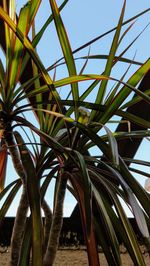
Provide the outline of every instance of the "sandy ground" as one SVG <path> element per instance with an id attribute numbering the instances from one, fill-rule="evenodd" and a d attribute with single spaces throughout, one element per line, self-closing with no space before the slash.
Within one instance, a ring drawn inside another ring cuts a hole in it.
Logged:
<path id="1" fill-rule="evenodd" d="M 84 248 L 79 248 L 81 249 L 64 249 L 58 250 L 56 260 L 54 265 L 57 266 L 83 266 L 88 265 L 87 256 L 86 252 Z M 7 250 L 9 251 L 2 253 L 0 253 L 0 266 L 8 266 L 10 251 L 10 249 Z M 124 266 L 132 266 L 134 265 L 131 260 L 128 254 L 127 253 L 121 254 L 122 264 Z M 108 266 L 105 257 L 102 253 L 99 253 L 100 260 L 100 264 L 103 266 Z M 144 255 L 145 262 L 147 266 L 150 266 L 150 259 L 147 252 Z"/>

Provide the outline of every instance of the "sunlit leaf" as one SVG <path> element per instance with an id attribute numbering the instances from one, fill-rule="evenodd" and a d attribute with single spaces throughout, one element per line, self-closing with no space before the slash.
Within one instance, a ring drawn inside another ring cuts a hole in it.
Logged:
<path id="1" fill-rule="evenodd" d="M 118 56 L 114 56 L 114 60 L 116 60 L 120 62 L 130 63 L 133 64 L 138 65 L 142 65 L 142 63 L 138 61 L 133 60 L 126 58 Z M 101 59 L 108 59 L 109 55 L 102 55 L 104 54 L 100 55 L 97 54 L 93 55 L 85 56 L 77 58 L 78 59 L 96 59 L 94 60 L 98 59 L 96 60 Z"/>
<path id="2" fill-rule="evenodd" d="M 110 50 L 109 55 L 104 72 L 105 77 L 106 76 L 110 76 L 110 75 L 112 68 L 113 62 L 116 51 L 118 47 L 118 43 L 121 29 L 124 16 L 126 1 L 124 1 L 124 3 L 121 14 L 119 20 L 117 28 L 112 42 Z M 109 81 L 105 80 L 103 81 L 102 81 L 98 91 L 96 99 L 96 103 L 97 103 L 101 104 L 103 101 L 107 84 L 107 82 Z M 91 115 L 92 117 L 92 114 Z"/>
<path id="3" fill-rule="evenodd" d="M 107 109 L 99 121 L 103 124 L 105 124 L 109 119 L 115 112 L 120 106 L 128 96 L 131 92 L 131 90 L 125 86 L 123 86 L 123 87 L 119 93 L 116 96 L 113 101 L 107 108 Z M 150 60 L 147 60 L 132 76 L 127 82 L 127 84 L 131 85 L 131 86 L 135 87 L 143 77 L 150 68 Z"/>
<path id="4" fill-rule="evenodd" d="M 117 29 L 117 27 L 115 27 L 111 29 L 95 38 L 89 41 L 73 51 L 73 53 L 76 53 L 92 44 L 93 43 L 94 43 L 100 39 L 106 36 L 111 33 Z M 150 8 L 147 9 L 141 12 L 127 20 L 122 23 L 122 27 L 123 26 L 129 23 L 139 17 L 147 13 L 148 12 L 150 12 Z"/>
<path id="5" fill-rule="evenodd" d="M 29 8 L 30 6 L 29 11 L 28 23 L 29 27 L 28 29 L 30 29 L 31 26 L 37 12 L 42 1 L 40 0 L 31 0 L 33 1 L 29 1 L 29 6 L 30 4 Z"/>
<path id="6" fill-rule="evenodd" d="M 31 43 L 25 36 L 17 27 L 15 24 L 10 18 L 4 11 L 0 6 L 0 16 L 8 25 L 13 31 L 22 43 L 27 50 L 33 60 L 37 66 L 39 70 L 40 71 L 41 71 L 42 76 L 49 89 L 52 93 L 55 99 L 57 104 L 58 104 L 60 111 L 61 109 L 61 107 L 59 103 L 59 98 L 58 94 L 52 85 L 52 81 L 49 75 L 41 61 L 38 56 L 35 52 L 35 51 Z"/>
<path id="7" fill-rule="evenodd" d="M 53 15 L 51 14 L 48 19 L 47 19 L 45 23 L 42 27 L 40 31 L 36 34 L 32 42 L 32 46 L 35 48 L 37 46 L 41 39 L 45 31 L 49 25 L 53 20 Z M 25 56 L 25 57 L 23 61 L 22 69 L 21 70 L 21 75 L 24 70 L 26 66 L 28 61 L 30 58 L 29 54 L 27 53 Z M 61 5 L 59 9 L 60 11 L 64 8 L 68 1 L 69 0 L 64 0 L 64 1 Z M 30 22 L 32 22 L 33 19 L 36 13 L 37 12 L 34 12 L 38 10 L 36 9 L 35 9 L 33 14 L 34 16 L 33 15 L 31 20 L 30 18 Z M 34 6 L 35 4 L 37 9 L 38 6 L 38 2 L 35 0 Z"/>
<path id="8" fill-rule="evenodd" d="M 54 19 L 60 44 L 62 49 L 63 53 L 66 63 L 68 70 L 70 76 L 75 75 L 76 75 L 76 69 L 75 65 L 71 48 L 67 34 L 66 30 L 65 28 L 61 17 L 55 0 L 50 0 L 50 3 Z M 72 92 L 73 98 L 75 102 L 75 110 L 76 110 L 75 114 L 77 113 L 76 102 L 78 100 L 79 96 L 77 83 L 73 84 L 72 85 Z"/>
<path id="9" fill-rule="evenodd" d="M 13 88 L 16 84 L 17 80 L 19 77 L 21 64 L 21 60 L 23 55 L 23 46 L 19 39 L 17 37 L 14 43 L 13 54 L 13 55 L 12 59 L 10 72 L 9 77 L 9 84 L 10 88 Z M 16 26 L 18 30 L 20 30 L 26 37 L 27 32 L 28 20 L 29 9 L 29 5 L 25 5 L 21 10 L 18 21 L 17 26 Z"/>

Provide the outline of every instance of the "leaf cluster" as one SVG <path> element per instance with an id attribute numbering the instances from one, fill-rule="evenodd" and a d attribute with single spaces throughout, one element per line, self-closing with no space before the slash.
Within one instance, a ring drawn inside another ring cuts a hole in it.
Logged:
<path id="1" fill-rule="evenodd" d="M 109 265 L 121 265 L 119 244 L 120 238 L 126 247 L 135 265 L 145 265 L 136 236 L 129 222 L 122 203 L 126 204 L 134 216 L 141 234 L 149 251 L 150 247 L 149 227 L 150 227 L 149 195 L 138 182 L 134 175 L 135 169 L 130 167 L 130 163 L 135 163 L 132 153 L 126 153 L 127 147 L 125 143 L 129 143 L 135 152 L 142 139 L 150 136 L 149 128 L 150 124 L 148 117 L 150 99 L 149 95 L 150 73 L 150 59 L 143 63 L 125 57 L 126 53 L 141 34 L 141 32 L 118 56 L 117 52 L 133 25 L 133 21 L 138 17 L 149 11 L 149 9 L 124 22 L 126 0 L 123 5 L 117 26 L 108 32 L 92 40 L 73 51 L 69 39 L 60 11 L 65 7 L 68 1 L 64 1 L 59 8 L 55 0 L 50 0 L 51 15 L 37 34 L 35 30 L 35 22 L 36 14 L 42 1 L 38 0 L 29 1 L 16 15 L 15 1 L 0 1 L 1 35 L 0 42 L 5 54 L 5 64 L 0 59 L 0 135 L 1 139 L 0 162 L 0 199 L 7 197 L 0 211 L 0 223 L 1 223 L 21 186 L 25 186 L 30 212 L 30 218 L 25 229 L 20 252 L 19 265 L 27 265 L 31 246 L 33 265 L 42 265 L 43 256 L 46 265 L 47 252 L 43 254 L 43 247 L 44 237 L 41 210 L 45 200 L 45 195 L 52 180 L 55 180 L 52 219 L 49 242 L 52 241 L 56 226 L 56 215 L 59 210 L 62 217 L 63 215 L 59 201 L 63 203 L 66 190 L 70 191 L 79 204 L 84 236 L 90 265 L 99 265 L 96 239 L 97 235 Z M 37 52 L 37 47 L 45 31 L 53 20 L 57 34 L 63 57 L 46 69 Z M 76 53 L 110 33 L 111 31 L 114 35 L 108 55 L 86 55 L 82 57 L 73 57 Z M 103 72 L 98 75 L 93 73 L 85 74 L 84 72 L 89 60 L 105 59 L 106 63 Z M 6 169 L 8 155 L 12 159 L 14 167 L 19 178 L 5 187 Z M 128 63 L 128 67 L 125 73 L 119 78 L 113 77 L 112 72 L 113 68 L 119 66 L 119 62 Z M 68 76 L 61 79 L 56 79 L 56 71 L 61 65 L 67 68 Z M 124 80 L 129 69 L 133 64 L 137 65 L 137 69 L 127 81 Z M 76 65 L 77 60 L 86 60 L 78 74 Z M 69 84 L 69 95 L 59 93 L 60 86 L 64 92 Z M 113 132 L 110 128 L 110 123 L 117 123 L 117 129 Z M 149 167 L 149 162 L 137 160 L 136 163 L 140 165 L 145 164 Z M 79 88 L 82 81 L 86 85 L 84 91 Z M 141 113 L 137 109 L 145 105 L 145 112 Z M 93 103 L 88 100 L 94 94 L 96 99 Z M 139 171 L 144 177 L 149 174 Z M 129 26 L 122 32 L 124 24 Z M 54 77 L 51 76 L 51 71 L 54 71 Z M 90 152 L 92 147 L 95 152 Z M 59 232 L 61 228 L 61 218 L 60 225 Z"/>

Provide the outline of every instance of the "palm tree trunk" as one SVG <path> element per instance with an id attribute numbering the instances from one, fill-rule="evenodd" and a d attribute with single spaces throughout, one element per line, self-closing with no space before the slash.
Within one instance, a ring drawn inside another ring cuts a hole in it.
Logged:
<path id="1" fill-rule="evenodd" d="M 67 183 L 67 179 L 65 175 L 66 174 L 60 174 L 58 178 L 58 185 L 56 193 L 54 210 L 53 213 L 52 223 L 51 226 L 50 235 L 46 252 L 44 259 L 44 266 L 52 266 L 54 262 L 56 256 L 57 248 L 58 250 L 59 239 L 63 221 L 63 207 L 66 189 Z"/>
<path id="2" fill-rule="evenodd" d="M 4 139 L 11 156 L 13 163 L 15 169 L 19 177 L 21 178 L 23 186 L 22 194 L 16 216 L 12 234 L 11 243 L 11 255 L 10 266 L 17 266 L 18 264 L 23 235 L 24 229 L 25 226 L 27 213 L 29 204 L 28 205 L 28 201 L 26 189 L 25 176 L 23 167 L 21 163 L 17 147 L 13 137 L 13 134 L 10 127 L 4 132 Z"/>
<path id="3" fill-rule="evenodd" d="M 23 184 L 25 181 L 25 175 L 23 167 L 21 163 L 18 151 L 18 149 L 14 140 L 13 134 L 11 130 L 11 127 L 10 129 L 8 128 L 3 134 L 6 145 L 10 153 L 13 164 L 16 171 L 19 177 L 21 178 Z"/>
<path id="4" fill-rule="evenodd" d="M 14 266 L 18 265 L 19 257 L 20 257 L 20 253 L 22 242 L 24 230 L 26 222 L 27 213 L 28 209 L 28 201 L 27 197 L 26 188 L 24 184 L 21 197 L 17 212 L 13 229 L 11 240 L 11 251 L 10 266 Z"/>

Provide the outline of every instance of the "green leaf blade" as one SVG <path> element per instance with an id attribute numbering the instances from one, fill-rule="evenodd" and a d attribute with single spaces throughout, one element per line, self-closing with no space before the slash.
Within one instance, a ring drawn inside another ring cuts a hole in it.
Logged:
<path id="1" fill-rule="evenodd" d="M 69 41 L 63 22 L 61 18 L 60 13 L 55 0 L 50 0 L 50 3 L 54 19 L 60 43 L 63 53 L 66 63 L 68 70 L 70 76 L 75 75 L 76 75 L 76 69 L 74 61 L 73 55 Z M 74 101 L 76 102 L 78 99 L 79 98 L 78 87 L 77 83 L 73 84 L 72 85 L 72 93 Z M 77 109 L 75 105 L 75 110 L 77 113 Z"/>

